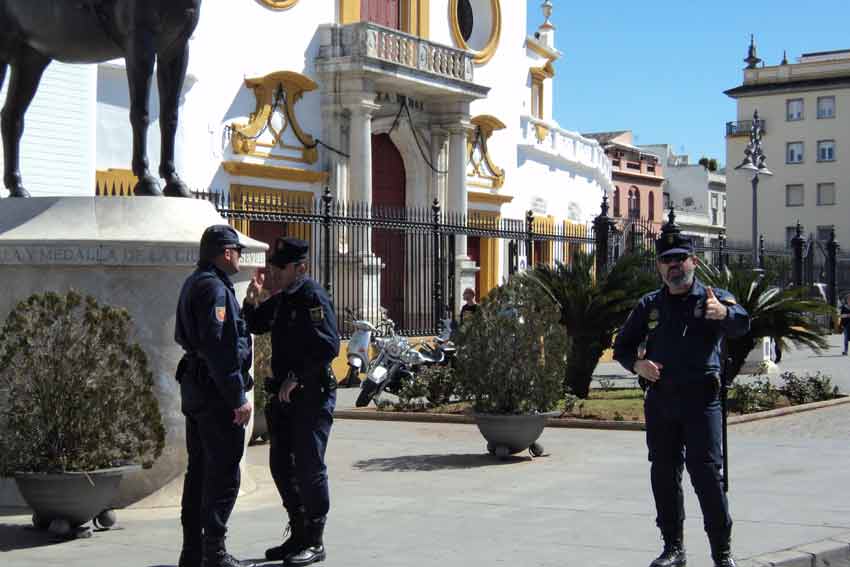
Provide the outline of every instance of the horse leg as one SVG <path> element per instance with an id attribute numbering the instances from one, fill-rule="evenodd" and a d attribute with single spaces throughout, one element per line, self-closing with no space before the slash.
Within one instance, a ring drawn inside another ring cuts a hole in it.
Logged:
<path id="1" fill-rule="evenodd" d="M 138 180 L 134 188 L 134 194 L 138 196 L 160 196 L 161 192 L 157 180 L 150 174 L 146 148 L 147 134 L 150 121 L 149 110 L 149 96 L 155 58 L 155 51 L 153 33 L 143 28 L 134 31 L 128 43 L 126 62 L 130 102 L 130 120 L 133 132 L 133 148 L 132 169 Z"/>
<path id="2" fill-rule="evenodd" d="M 161 155 L 159 170 L 159 175 L 167 182 L 164 191 L 165 196 L 184 197 L 192 197 L 187 185 L 177 176 L 174 159 L 176 131 L 178 124 L 179 101 L 183 86 L 188 62 L 188 43 L 184 43 L 170 53 L 165 60 L 161 53 L 158 60 L 157 75 L 160 103 Z"/>
<path id="3" fill-rule="evenodd" d="M 23 45 L 16 58 L 11 62 L 12 70 L 8 93 L 0 121 L 4 151 L 4 184 L 10 193 L 9 197 L 30 197 L 29 193 L 22 185 L 19 158 L 19 147 L 24 128 L 24 116 L 35 94 L 44 71 L 51 59 Z M 5 77 L 6 66 L 4 62 L 2 73 Z"/>

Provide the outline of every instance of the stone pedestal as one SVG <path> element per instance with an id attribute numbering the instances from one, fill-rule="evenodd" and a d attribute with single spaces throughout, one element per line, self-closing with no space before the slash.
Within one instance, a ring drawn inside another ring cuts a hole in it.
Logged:
<path id="1" fill-rule="evenodd" d="M 0 203 L 0 279 L 3 289 L 0 299 L 0 321 L 4 320 L 16 303 L 34 293 L 48 291 L 65 292 L 72 288 L 95 297 L 101 303 L 128 308 L 132 319 L 135 339 L 147 353 L 166 432 L 166 448 L 152 469 L 131 474 L 122 481 L 117 507 L 138 503 L 150 505 L 176 505 L 179 501 L 186 462 L 184 420 L 180 410 L 179 387 L 173 377 L 183 350 L 174 341 L 175 312 L 181 286 L 196 264 L 200 237 L 207 226 L 227 223 L 208 201 L 151 197 L 122 198 L 90 197 L 51 198 L 3 199 Z M 233 277 L 239 300 L 243 298 L 254 269 L 265 265 L 265 244 L 242 236 L 248 247 L 241 257 L 242 271 Z M 0 507 L 23 505 L 13 482 L 4 479 L 0 483 Z M 243 482 L 246 488 L 254 485 L 244 473 Z"/>
<path id="2" fill-rule="evenodd" d="M 778 373 L 778 367 L 773 361 L 773 344 L 770 338 L 765 337 L 757 341 L 755 348 L 749 354 L 741 368 L 740 374 L 754 374 L 761 373 L 769 375 L 774 375 Z"/>

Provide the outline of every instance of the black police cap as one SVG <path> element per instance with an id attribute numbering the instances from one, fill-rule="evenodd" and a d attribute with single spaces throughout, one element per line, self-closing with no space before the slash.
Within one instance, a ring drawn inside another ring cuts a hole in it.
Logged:
<path id="1" fill-rule="evenodd" d="M 307 262 L 309 254 L 309 244 L 307 241 L 290 237 L 281 237 L 276 240 L 274 251 L 268 261 L 273 265 L 282 268 L 291 263 Z"/>
<path id="2" fill-rule="evenodd" d="M 228 225 L 214 225 L 207 228 L 203 233 L 200 244 L 200 255 L 201 259 L 211 259 L 229 248 L 242 250 L 246 247 L 239 240 L 239 236 L 235 229 Z"/>
<path id="3" fill-rule="evenodd" d="M 676 254 L 685 254 L 692 255 L 694 252 L 693 244 L 690 238 L 683 236 L 679 233 L 670 232 L 663 234 L 656 240 L 656 253 L 657 257 L 661 257 Z"/>

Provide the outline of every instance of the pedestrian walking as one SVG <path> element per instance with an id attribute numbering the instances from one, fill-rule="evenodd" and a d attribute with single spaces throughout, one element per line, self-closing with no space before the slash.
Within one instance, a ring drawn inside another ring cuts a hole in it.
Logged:
<path id="1" fill-rule="evenodd" d="M 632 312 L 615 340 L 614 357 L 624 368 L 637 374 L 648 384 L 644 406 L 648 452 L 651 465 L 651 483 L 657 514 L 656 521 L 664 541 L 663 552 L 649 567 L 682 567 L 687 563 L 683 537 L 684 508 L 681 473 L 686 466 L 700 503 L 715 567 L 735 567 L 730 548 L 732 522 L 722 480 L 722 415 L 719 395 L 722 387 L 721 364 L 721 344 L 724 336 L 733 337 L 745 334 L 749 328 L 749 316 L 730 293 L 722 289 L 706 287 L 694 276 L 698 261 L 691 241 L 679 234 L 675 225 L 667 224 L 656 242 L 657 267 L 664 284 L 661 288 L 644 296 Z M 646 347 L 644 357 L 637 356 L 642 345 Z"/>
<path id="2" fill-rule="evenodd" d="M 263 279 L 253 278 L 243 307 L 249 329 L 257 335 L 271 331 L 273 377 L 265 386 L 270 398 L 266 406 L 270 440 L 270 462 L 271 472 L 289 519 L 288 531 L 282 544 L 266 550 L 265 555 L 269 561 L 283 560 L 285 565 L 305 565 L 324 560 L 326 556 L 323 533 L 330 506 L 327 470 L 324 459 L 333 420 L 337 383 L 330 366 L 339 351 L 339 338 L 336 315 L 330 299 L 324 289 L 307 275 L 308 242 L 293 238 L 279 238 L 269 261 L 271 274 L 280 284 L 283 290 L 262 302 Z"/>
<path id="3" fill-rule="evenodd" d="M 197 269 L 184 281 L 177 306 L 175 340 L 186 351 L 178 366 L 176 377 L 180 384 L 182 411 L 185 415 L 188 464 L 184 482 L 181 510 L 183 544 L 178 567 L 240 567 L 245 565 L 226 552 L 225 541 L 228 520 L 236 500 L 240 484 L 239 464 L 244 452 L 245 428 L 251 417 L 253 407 L 246 394 L 254 384 L 249 374 L 252 361 L 251 340 L 229 277 L 239 271 L 241 251 L 245 248 L 239 241 L 238 233 L 228 225 L 215 225 L 206 229 L 201 238 Z"/>
<path id="4" fill-rule="evenodd" d="M 842 355 L 847 356 L 848 354 L 848 342 L 850 342 L 850 292 L 844 298 L 840 307 L 840 313 L 839 318 L 843 336 L 843 350 Z"/>

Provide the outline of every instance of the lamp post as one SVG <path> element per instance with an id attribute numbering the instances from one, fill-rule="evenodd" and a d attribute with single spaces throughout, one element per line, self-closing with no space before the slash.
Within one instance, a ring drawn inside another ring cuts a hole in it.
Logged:
<path id="1" fill-rule="evenodd" d="M 759 118 L 758 111 L 755 109 L 750 132 L 750 141 L 745 150 L 745 159 L 734 169 L 752 172 L 752 241 L 753 269 L 759 269 L 758 214 L 757 204 L 758 200 L 757 192 L 759 181 L 759 175 L 769 176 L 773 174 L 766 166 L 766 157 L 763 152 L 761 140 L 762 132 L 762 122 Z"/>

